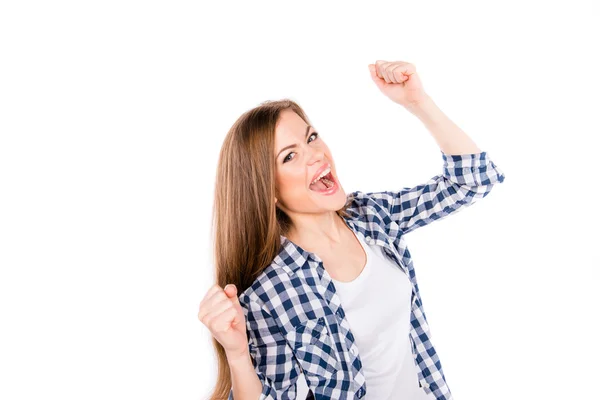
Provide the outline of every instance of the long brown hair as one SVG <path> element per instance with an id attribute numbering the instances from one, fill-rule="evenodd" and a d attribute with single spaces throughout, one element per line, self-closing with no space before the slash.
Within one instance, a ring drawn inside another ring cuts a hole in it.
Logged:
<path id="1" fill-rule="evenodd" d="M 277 192 L 275 174 L 276 162 L 274 153 L 276 124 L 282 110 L 291 109 L 309 125 L 312 125 L 301 107 L 289 98 L 275 101 L 266 101 L 242 114 L 234 123 L 225 138 L 220 152 L 216 176 L 212 226 L 212 232 L 214 240 L 214 259 L 216 283 L 222 288 L 228 284 L 235 284 L 239 295 L 250 286 L 257 277 L 272 261 L 280 250 L 280 234 L 285 236 L 291 226 L 291 219 L 275 205 L 274 201 Z M 213 337 L 212 341 L 217 356 L 218 372 L 216 385 L 209 400 L 227 400 L 232 385 L 229 366 L 225 351 L 221 344 Z M 340 216 L 349 216 L 346 212 L 349 202 L 335 212 Z"/>

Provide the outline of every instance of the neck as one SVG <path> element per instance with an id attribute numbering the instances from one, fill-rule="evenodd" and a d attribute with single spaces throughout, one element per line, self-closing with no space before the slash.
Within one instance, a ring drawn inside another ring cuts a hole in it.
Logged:
<path id="1" fill-rule="evenodd" d="M 335 211 L 318 214 L 305 214 L 301 216 L 294 216 L 292 219 L 292 227 L 286 236 L 290 240 L 299 245 L 304 249 L 311 251 L 315 249 L 333 248 L 342 243 L 347 235 L 348 228 L 343 220 Z"/>

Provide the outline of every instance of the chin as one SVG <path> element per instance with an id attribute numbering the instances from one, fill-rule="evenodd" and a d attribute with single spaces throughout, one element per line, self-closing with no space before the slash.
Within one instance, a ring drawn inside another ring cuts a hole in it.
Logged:
<path id="1" fill-rule="evenodd" d="M 340 200 L 339 207 L 336 209 L 341 209 L 345 204 L 347 200 L 347 195 L 341 187 L 338 194 L 339 198 L 340 196 Z"/>
<path id="2" fill-rule="evenodd" d="M 323 200 L 330 204 L 331 204 L 331 209 L 332 211 L 336 211 L 342 208 L 345 204 L 347 200 L 347 196 L 345 192 L 341 186 L 340 186 L 336 192 L 330 196 L 328 200 Z"/>

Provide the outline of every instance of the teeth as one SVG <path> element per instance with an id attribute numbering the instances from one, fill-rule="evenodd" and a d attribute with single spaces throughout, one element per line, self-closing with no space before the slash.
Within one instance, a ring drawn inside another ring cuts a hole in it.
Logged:
<path id="1" fill-rule="evenodd" d="M 330 167 L 328 167 L 310 184 L 313 184 L 324 176 L 328 174 L 330 171 Z"/>

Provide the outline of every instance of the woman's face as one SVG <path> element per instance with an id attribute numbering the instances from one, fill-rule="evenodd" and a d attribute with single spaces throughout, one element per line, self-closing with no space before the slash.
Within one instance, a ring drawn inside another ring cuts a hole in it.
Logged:
<path id="1" fill-rule="evenodd" d="M 338 179 L 332 155 L 328 147 L 313 127 L 309 127 L 293 110 L 284 110 L 281 114 L 276 127 L 275 140 L 276 174 L 276 186 L 278 190 L 277 205 L 289 215 L 296 213 L 321 213 L 341 209 L 346 201 L 346 195 Z M 320 183 L 311 186 L 312 181 L 322 168 L 330 166 L 330 174 Z M 333 179 L 333 187 L 331 183 L 327 178 Z"/>

